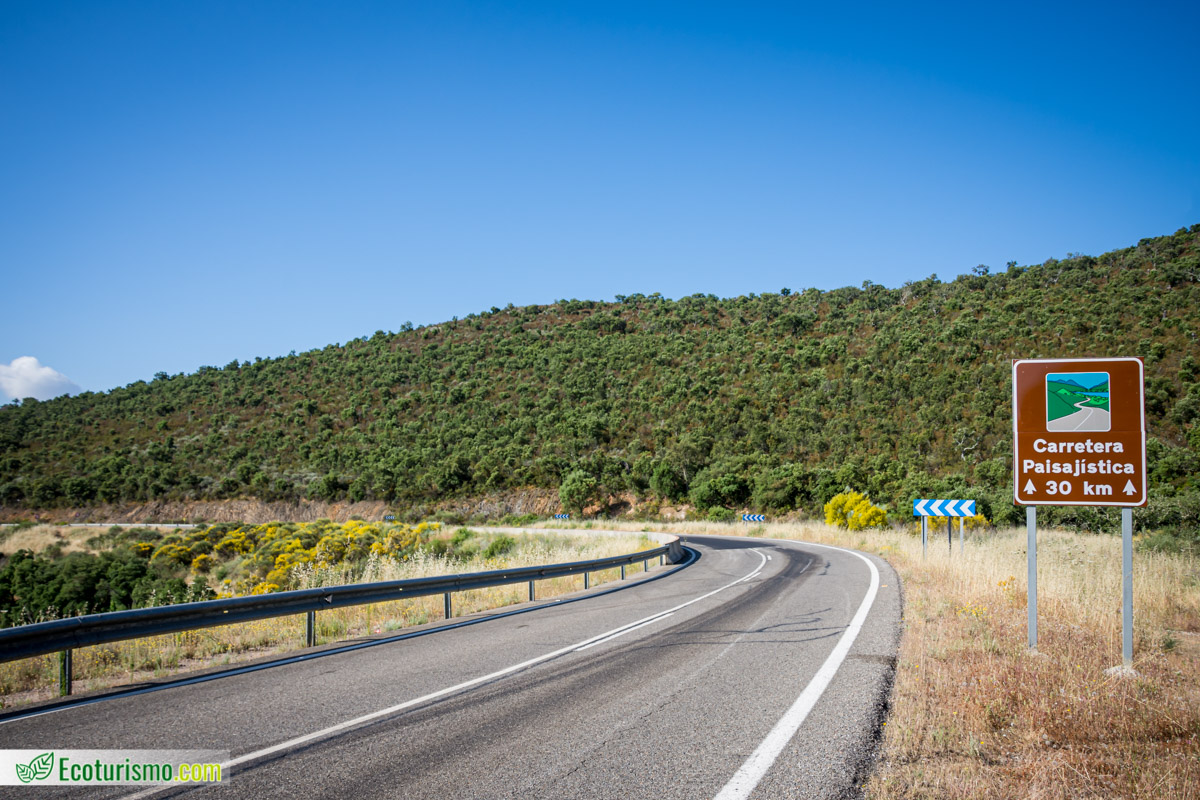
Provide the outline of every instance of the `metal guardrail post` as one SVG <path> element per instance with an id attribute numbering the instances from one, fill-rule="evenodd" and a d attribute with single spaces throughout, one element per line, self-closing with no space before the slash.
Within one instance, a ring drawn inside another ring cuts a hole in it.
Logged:
<path id="1" fill-rule="evenodd" d="M 444 592 L 444 619 L 448 620 L 452 618 L 453 615 L 452 610 L 451 592 Z"/>
<path id="2" fill-rule="evenodd" d="M 660 554 L 659 559 L 659 566 L 663 566 L 665 562 L 665 554 Z"/>
<path id="3" fill-rule="evenodd" d="M 316 644 L 316 636 L 315 611 L 308 611 L 306 614 L 306 647 L 314 647 Z"/>
<path id="4" fill-rule="evenodd" d="M 626 565 L 622 564 L 620 567 L 620 572 L 621 580 L 626 580 Z"/>
<path id="5" fill-rule="evenodd" d="M 584 579 L 584 589 L 586 590 L 590 588 L 590 573 L 586 572 L 583 573 Z"/>
<path id="6" fill-rule="evenodd" d="M 72 649 L 66 649 L 59 652 L 59 692 L 60 696 L 68 696 L 72 694 Z"/>
<path id="7" fill-rule="evenodd" d="M 528 583 L 528 597 L 529 601 L 535 601 L 535 581 L 531 579 Z"/>

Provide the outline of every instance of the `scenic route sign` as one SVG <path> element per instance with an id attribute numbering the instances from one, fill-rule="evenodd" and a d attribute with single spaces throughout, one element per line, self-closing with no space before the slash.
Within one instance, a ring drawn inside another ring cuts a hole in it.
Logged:
<path id="1" fill-rule="evenodd" d="M 1014 500 L 1021 505 L 1145 506 L 1147 493 L 1144 402 L 1144 366 L 1139 358 L 1115 358 L 1107 359 L 1057 359 L 1013 360 Z"/>
<path id="2" fill-rule="evenodd" d="M 914 504 L 914 516 L 951 517 L 971 517 L 975 515 L 975 501 L 963 499 L 915 499 Z"/>

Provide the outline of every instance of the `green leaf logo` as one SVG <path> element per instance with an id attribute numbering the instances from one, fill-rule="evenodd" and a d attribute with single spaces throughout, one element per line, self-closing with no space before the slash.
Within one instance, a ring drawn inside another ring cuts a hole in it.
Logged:
<path id="1" fill-rule="evenodd" d="M 47 752 L 35 758 L 28 765 L 16 764 L 17 777 L 24 783 L 28 783 L 34 780 L 43 780 L 51 774 L 54 757 L 53 752 Z"/>

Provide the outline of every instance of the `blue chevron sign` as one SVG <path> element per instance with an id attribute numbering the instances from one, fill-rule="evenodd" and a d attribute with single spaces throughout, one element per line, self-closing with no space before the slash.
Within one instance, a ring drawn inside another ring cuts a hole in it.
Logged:
<path id="1" fill-rule="evenodd" d="M 960 517 L 975 516 L 975 501 L 962 499 L 914 499 L 913 516 L 954 517 Z"/>
<path id="2" fill-rule="evenodd" d="M 555 514 L 554 517 L 556 519 L 570 519 L 570 514 Z"/>
<path id="3" fill-rule="evenodd" d="M 765 515 L 759 514 L 742 514 L 742 521 L 747 522 L 761 522 L 765 521 Z"/>

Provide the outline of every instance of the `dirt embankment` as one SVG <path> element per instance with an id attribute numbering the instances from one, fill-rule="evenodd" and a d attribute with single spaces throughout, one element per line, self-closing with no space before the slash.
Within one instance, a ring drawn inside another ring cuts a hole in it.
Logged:
<path id="1" fill-rule="evenodd" d="M 558 494 L 552 490 L 529 488 L 479 497 L 449 499 L 423 505 L 398 506 L 379 501 L 332 503 L 306 500 L 266 502 L 255 499 L 238 499 L 203 501 L 158 501 L 143 503 L 112 504 L 89 507 L 38 510 L 16 507 L 0 507 L 0 523 L 24 520 L 52 523 L 123 523 L 239 522 L 258 524 L 279 520 L 284 521 L 306 522 L 324 518 L 340 522 L 356 517 L 375 521 L 393 513 L 400 519 L 425 518 L 439 513 L 452 514 L 466 520 L 479 517 L 498 519 L 506 515 L 536 514 L 540 518 L 563 512 Z M 648 510 L 645 503 L 630 495 L 609 498 L 608 504 L 597 504 L 585 510 L 589 515 L 604 513 L 608 516 L 627 516 Z M 655 506 L 655 512 L 667 518 L 686 519 L 686 510 Z"/>

